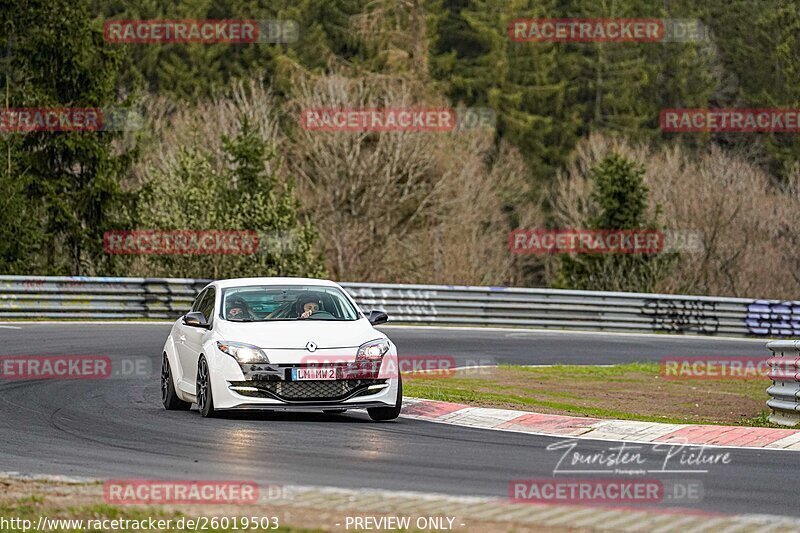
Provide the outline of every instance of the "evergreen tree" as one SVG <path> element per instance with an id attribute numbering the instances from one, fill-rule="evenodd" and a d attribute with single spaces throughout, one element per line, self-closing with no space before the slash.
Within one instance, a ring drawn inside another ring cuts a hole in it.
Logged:
<path id="1" fill-rule="evenodd" d="M 574 146 L 580 118 L 579 109 L 568 98 L 569 80 L 563 73 L 563 60 L 558 56 L 561 52 L 555 44 L 540 42 L 513 42 L 508 35 L 508 23 L 515 19 L 553 16 L 554 2 L 517 0 L 510 3 L 497 0 L 448 0 L 435 4 L 434 28 L 435 36 L 432 42 L 432 70 L 434 77 L 443 81 L 447 92 L 454 101 L 469 106 L 489 106 L 497 113 L 497 136 L 507 138 L 520 148 L 531 167 L 532 175 L 541 180 L 549 178 Z"/>
<path id="2" fill-rule="evenodd" d="M 431 67 L 434 78 L 445 81 L 448 94 L 454 102 L 470 106 L 488 105 L 489 101 L 488 91 L 499 86 L 507 71 L 504 51 L 505 41 L 498 11 L 500 2 L 496 0 L 487 0 L 495 5 L 490 5 L 486 2 L 482 2 L 479 10 L 467 11 L 472 3 L 468 0 L 441 0 L 433 5 L 432 28 L 433 33 Z"/>
<path id="3" fill-rule="evenodd" d="M 19 202 L 19 211 L 35 218 L 41 233 L 38 246 L 24 250 L 18 248 L 7 260 L 13 263 L 29 260 L 29 273 L 68 274 L 91 274 L 102 261 L 102 236 L 111 215 L 118 207 L 121 199 L 118 178 L 128 165 L 132 154 L 117 154 L 112 143 L 117 134 L 109 131 L 78 131 L 74 132 L 45 132 L 11 133 L 3 144 L 5 154 L 12 164 L 6 164 L 3 179 L 14 181 L 3 191 Z M 0 27 L 4 29 L 11 51 L 5 65 L 6 105 L 10 107 L 49 107 L 106 108 L 116 104 L 119 54 L 104 44 L 101 27 L 91 17 L 86 0 L 20 0 L 0 10 Z M 15 254 L 26 254 L 24 259 Z"/>
<path id="4" fill-rule="evenodd" d="M 583 109 L 582 117 L 584 126 L 579 133 L 594 131 L 611 131 L 634 137 L 655 133 L 659 114 L 658 103 L 647 98 L 647 89 L 654 81 L 655 65 L 648 61 L 646 51 L 655 43 L 619 42 L 589 42 L 585 43 L 565 43 L 561 45 L 562 68 L 569 75 L 571 100 Z M 564 5 L 564 16 L 595 19 L 652 17 L 657 16 L 645 5 L 635 0 L 572 0 Z M 652 129 L 648 132 L 648 123 Z"/>
<path id="5" fill-rule="evenodd" d="M 797 109 L 800 105 L 800 67 L 797 60 L 800 55 L 800 12 L 795 2 L 781 3 L 765 2 L 753 14 L 753 4 L 745 8 L 744 13 L 752 13 L 753 18 L 748 21 L 746 34 L 731 37 L 738 49 L 729 56 L 740 83 L 740 96 L 744 103 L 742 107 L 757 108 L 774 108 Z M 785 177 L 800 160 L 800 141 L 796 134 L 778 133 L 761 133 L 756 138 L 763 142 L 766 153 L 769 157 L 768 169 L 777 177 Z M 753 135 L 748 135 L 746 139 L 736 139 L 729 135 L 724 138 L 729 142 L 753 142 Z"/>
<path id="6" fill-rule="evenodd" d="M 120 44 L 113 45 L 127 52 L 123 69 L 126 84 L 135 84 L 145 90 L 191 102 L 207 99 L 239 79 L 256 79 L 271 82 L 280 88 L 285 80 L 281 78 L 280 65 L 282 61 L 313 70 L 324 70 L 334 61 L 363 61 L 364 48 L 350 29 L 350 17 L 363 9 L 364 0 L 306 0 L 299 3 L 292 0 L 227 0 L 216 2 L 209 0 L 193 0 L 168 3 L 152 0 L 137 1 L 127 0 L 92 0 L 95 12 L 105 19 L 174 19 L 219 20 L 224 19 L 265 21 L 270 20 L 291 21 L 297 24 L 299 29 L 296 42 L 286 43 L 259 42 L 255 43 L 186 43 Z"/>
<path id="7" fill-rule="evenodd" d="M 43 272 L 44 265 L 40 263 L 36 254 L 44 248 L 45 236 L 41 228 L 42 212 L 40 206 L 30 200 L 25 191 L 31 187 L 30 182 L 31 178 L 25 167 L 25 158 L 21 157 L 20 143 L 21 137 L 6 135 L 0 137 L 0 212 L 0 273 L 23 275 Z"/>
<path id="8" fill-rule="evenodd" d="M 154 275 L 208 278 L 287 275 L 316 277 L 324 274 L 321 258 L 312 249 L 317 234 L 310 224 L 301 222 L 298 217 L 299 205 L 292 180 L 282 180 L 267 170 L 267 163 L 275 159 L 276 155 L 247 120 L 243 120 L 239 133 L 233 138 L 223 137 L 225 161 L 215 161 L 210 153 L 200 148 L 187 148 L 173 165 L 154 177 L 142 192 L 137 223 L 139 228 L 162 230 L 207 230 L 252 231 L 260 236 L 256 254 L 206 255 L 154 255 L 139 257 L 115 256 L 115 266 L 122 273 L 136 265 Z"/>
<path id="9" fill-rule="evenodd" d="M 676 258 L 675 253 L 644 254 L 620 253 L 567 255 L 562 257 L 557 287 L 586 290 L 616 290 L 646 292 L 653 292 L 655 284 L 661 276 L 667 275 Z M 656 229 L 656 223 L 647 217 L 647 188 L 643 180 L 645 168 L 616 154 L 612 154 L 596 165 L 591 172 L 593 187 L 591 200 L 597 211 L 589 220 L 588 228 L 595 230 L 625 230 Z"/>
<path id="10" fill-rule="evenodd" d="M 495 97 L 505 129 L 498 132 L 519 147 L 532 169 L 533 174 L 541 180 L 551 177 L 565 161 L 577 141 L 581 118 L 580 109 L 569 97 L 571 85 L 564 66 L 570 59 L 561 57 L 564 51 L 560 45 L 543 42 L 509 42 L 507 52 L 509 68 L 507 78 L 501 93 Z M 555 8 L 553 1 L 523 2 L 518 11 L 519 15 L 513 13 L 505 20 L 504 28 L 516 17 L 535 18 L 552 16 Z"/>

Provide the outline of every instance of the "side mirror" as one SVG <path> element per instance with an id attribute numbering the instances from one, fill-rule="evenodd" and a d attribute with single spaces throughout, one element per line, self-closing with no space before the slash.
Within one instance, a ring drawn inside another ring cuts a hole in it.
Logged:
<path id="1" fill-rule="evenodd" d="M 206 320 L 202 312 L 190 312 L 183 317 L 183 324 L 189 326 L 210 329 L 210 324 Z"/>
<path id="2" fill-rule="evenodd" d="M 388 322 L 388 316 L 384 311 L 372 310 L 368 318 L 369 322 L 373 325 L 376 325 Z"/>

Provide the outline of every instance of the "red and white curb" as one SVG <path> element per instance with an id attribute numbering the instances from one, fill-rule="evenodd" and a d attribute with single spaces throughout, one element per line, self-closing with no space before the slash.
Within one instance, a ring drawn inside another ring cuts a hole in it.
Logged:
<path id="1" fill-rule="evenodd" d="M 800 430 L 735 426 L 672 424 L 649 422 L 617 420 L 605 420 L 593 418 L 543 414 L 514 410 L 478 407 L 446 402 L 412 398 L 404 398 L 403 417 L 467 427 L 550 436 L 643 443 L 668 443 L 752 449 L 767 449 L 800 451 Z"/>

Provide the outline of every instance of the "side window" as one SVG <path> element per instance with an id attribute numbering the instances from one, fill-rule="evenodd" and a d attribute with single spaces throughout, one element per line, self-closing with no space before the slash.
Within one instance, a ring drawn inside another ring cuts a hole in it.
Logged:
<path id="1" fill-rule="evenodd" d="M 205 298 L 201 301 L 199 311 L 202 312 L 207 322 L 211 323 L 213 320 L 213 314 L 215 302 L 215 291 L 212 287 L 206 291 Z"/>
<path id="2" fill-rule="evenodd" d="M 199 311 L 201 301 L 202 301 L 208 290 L 209 289 L 206 289 L 199 294 L 194 301 L 191 307 L 190 312 L 194 312 Z"/>

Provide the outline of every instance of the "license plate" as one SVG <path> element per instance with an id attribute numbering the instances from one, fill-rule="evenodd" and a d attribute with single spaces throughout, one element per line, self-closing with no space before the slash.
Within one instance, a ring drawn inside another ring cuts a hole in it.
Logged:
<path id="1" fill-rule="evenodd" d="M 317 380 L 336 380 L 336 367 L 315 367 L 313 368 L 292 368 L 292 381 Z"/>

